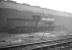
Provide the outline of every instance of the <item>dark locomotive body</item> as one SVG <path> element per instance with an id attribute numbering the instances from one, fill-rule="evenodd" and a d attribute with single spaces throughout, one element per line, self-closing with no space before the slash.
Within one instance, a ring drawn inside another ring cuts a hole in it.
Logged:
<path id="1" fill-rule="evenodd" d="M 55 27 L 51 25 L 55 22 L 53 21 L 46 21 L 46 22 L 42 20 L 43 17 L 39 15 L 35 15 L 31 16 L 28 18 L 24 16 L 24 15 L 20 13 L 21 12 L 16 10 L 5 8 L 0 8 L 0 20 L 1 18 L 0 23 L 1 27 L 0 25 L 0 30 L 1 32 L 5 32 L 18 33 L 28 33 L 35 32 L 46 31 L 50 30 L 50 27 L 52 31 L 53 28 L 51 27 Z M 18 15 L 19 18 L 17 18 Z M 21 17 L 22 15 L 23 17 L 24 18 Z M 39 24 L 40 23 L 42 24 Z M 41 26 L 42 25 L 44 26 Z"/>

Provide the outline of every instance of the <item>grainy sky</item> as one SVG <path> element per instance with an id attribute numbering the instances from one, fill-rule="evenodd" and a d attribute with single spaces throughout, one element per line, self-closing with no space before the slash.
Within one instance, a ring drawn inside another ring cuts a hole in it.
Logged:
<path id="1" fill-rule="evenodd" d="M 44 8 L 47 8 L 60 11 L 68 12 L 72 13 L 72 0 L 13 0 L 16 1 L 19 3 L 25 3 L 35 6 L 40 6 Z"/>

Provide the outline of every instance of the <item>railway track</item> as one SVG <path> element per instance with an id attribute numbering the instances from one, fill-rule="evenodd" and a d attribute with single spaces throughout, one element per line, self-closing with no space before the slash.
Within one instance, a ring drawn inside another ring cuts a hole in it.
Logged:
<path id="1" fill-rule="evenodd" d="M 1 49 L 0 50 L 72 50 L 72 37 L 70 37 L 66 38 L 57 40 L 49 41 L 43 41 L 35 43 L 32 43 L 24 45 L 14 46 Z"/>

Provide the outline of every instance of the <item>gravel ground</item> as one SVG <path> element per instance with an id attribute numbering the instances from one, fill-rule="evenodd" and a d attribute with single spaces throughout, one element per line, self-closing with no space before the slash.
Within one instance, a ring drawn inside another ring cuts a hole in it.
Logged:
<path id="1" fill-rule="evenodd" d="M 22 33 L 24 34 L 20 33 L 22 34 L 7 34 L 9 33 L 4 34 L 6 33 L 0 34 L 0 47 L 2 47 L 7 45 L 11 46 L 9 45 L 17 45 L 26 44 L 38 42 L 43 41 L 41 40 L 48 41 L 55 40 L 64 38 L 68 38 L 63 36 L 68 34 L 64 33 L 46 33 L 42 32 L 38 32 L 36 33 L 26 34 Z"/>

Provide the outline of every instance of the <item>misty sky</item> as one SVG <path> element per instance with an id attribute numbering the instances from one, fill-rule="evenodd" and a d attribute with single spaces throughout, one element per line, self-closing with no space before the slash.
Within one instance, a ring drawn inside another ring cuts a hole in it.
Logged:
<path id="1" fill-rule="evenodd" d="M 25 3 L 35 6 L 40 6 L 44 8 L 47 8 L 60 11 L 68 12 L 72 13 L 72 0 L 13 0 L 16 1 L 19 3 Z"/>

